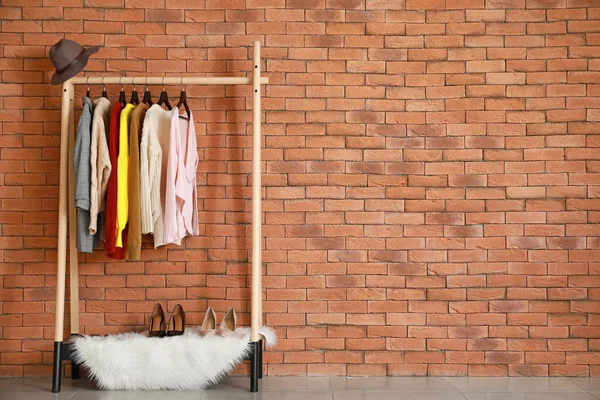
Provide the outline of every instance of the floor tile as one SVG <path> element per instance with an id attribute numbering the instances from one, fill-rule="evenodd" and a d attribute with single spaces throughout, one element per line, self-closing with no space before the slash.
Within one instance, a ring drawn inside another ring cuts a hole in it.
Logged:
<path id="1" fill-rule="evenodd" d="M 308 391 L 312 392 L 325 391 L 330 391 L 330 377 L 269 377 L 261 380 L 260 384 L 261 384 L 262 391 Z"/>
<path id="2" fill-rule="evenodd" d="M 595 397 L 588 393 L 584 392 L 510 392 L 510 400 L 597 400 Z M 463 394 L 467 400 L 507 400 L 507 392 L 464 392 Z"/>
<path id="3" fill-rule="evenodd" d="M 250 393 L 246 393 L 246 397 L 244 399 L 271 400 L 307 400 L 307 396 L 312 400 L 333 400 L 333 395 L 329 392 L 311 392 L 308 396 L 306 392 L 263 392 L 254 394 Z M 213 400 L 209 396 L 206 400 Z"/>
<path id="4" fill-rule="evenodd" d="M 441 377 L 352 377 L 348 378 L 344 377 L 330 377 L 331 390 L 365 390 L 369 389 L 378 390 L 391 390 L 395 389 L 412 390 L 443 390 L 445 389 L 450 390 L 454 389 L 454 385 L 445 378 Z"/>
<path id="5" fill-rule="evenodd" d="M 0 400 L 74 400 L 74 396 L 78 393 L 76 392 L 63 392 L 55 394 L 48 389 L 46 392 L 38 391 L 40 392 L 0 392 Z"/>
<path id="6" fill-rule="evenodd" d="M 330 377 L 330 386 L 331 390 L 383 390 L 388 389 L 388 378 L 384 377 Z"/>
<path id="7" fill-rule="evenodd" d="M 454 385 L 444 377 L 390 377 L 388 380 L 388 389 L 400 389 L 409 390 L 413 389 L 426 390 L 449 390 L 454 389 Z"/>
<path id="8" fill-rule="evenodd" d="M 96 392 L 77 392 L 74 398 L 68 400 L 201 400 L 206 399 L 205 392 L 199 391 L 190 391 L 186 392 L 180 391 L 98 391 Z M 234 400 L 236 400 L 235 395 L 228 397 Z"/>
<path id="9" fill-rule="evenodd" d="M 449 377 L 448 379 L 460 392 L 476 391 L 507 392 L 525 392 L 548 391 L 563 391 L 582 392 L 582 388 L 570 382 L 565 378 L 529 377 L 516 377 L 512 378 L 504 377 Z"/>
<path id="10" fill-rule="evenodd" d="M 573 377 L 575 378 L 567 378 L 568 381 L 578 386 L 585 390 L 595 390 L 600 391 L 600 378 L 577 378 Z"/>
<path id="11" fill-rule="evenodd" d="M 333 400 L 465 400 L 464 396 L 456 390 L 446 390 L 442 391 L 428 390 L 350 390 L 345 391 L 333 391 Z"/>
<path id="12" fill-rule="evenodd" d="M 51 382 L 50 378 L 26 378 L 22 379 L 0 379 L 0 392 L 36 392 L 51 391 Z M 71 391 L 76 391 L 83 387 L 96 388 L 93 384 L 86 379 L 78 380 L 63 379 L 62 384 L 62 392 Z"/>
<path id="13" fill-rule="evenodd" d="M 215 391 L 206 391 L 202 393 L 198 392 L 197 399 L 206 400 L 307 400 L 307 392 L 274 392 L 276 391 L 267 392 L 251 393 L 247 391 L 243 393 L 239 392 Z M 332 395 L 328 392 L 310 392 L 310 400 L 332 400 Z M 179 398 L 174 397 L 173 400 L 179 400 Z M 116 399 L 119 400 L 129 400 L 127 399 Z"/>
<path id="14" fill-rule="evenodd" d="M 207 390 L 212 391 L 242 391 L 247 392 L 250 387 L 250 379 L 247 377 L 236 376 L 234 377 L 228 377 L 224 379 L 216 385 L 207 388 Z M 262 388 L 263 380 L 259 380 L 259 388 L 263 389 Z"/>

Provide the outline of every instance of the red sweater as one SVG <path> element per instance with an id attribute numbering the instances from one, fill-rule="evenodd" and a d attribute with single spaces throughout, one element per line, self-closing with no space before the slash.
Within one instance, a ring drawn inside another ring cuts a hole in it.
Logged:
<path id="1" fill-rule="evenodd" d="M 123 248 L 118 248 L 115 246 L 116 242 L 116 228 L 117 198 L 117 161 L 119 149 L 119 141 L 120 113 L 123 107 L 120 102 L 115 102 L 112 108 L 110 119 L 110 131 L 108 141 L 110 161 L 112 166 L 111 173 L 109 179 L 107 191 L 106 201 L 105 244 L 106 255 L 111 258 L 121 260 L 125 259 L 125 242 L 126 234 L 123 238 Z"/>

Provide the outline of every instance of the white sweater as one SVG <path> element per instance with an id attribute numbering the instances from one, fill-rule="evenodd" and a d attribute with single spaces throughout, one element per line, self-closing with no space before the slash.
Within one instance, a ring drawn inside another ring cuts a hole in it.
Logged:
<path id="1" fill-rule="evenodd" d="M 164 197 L 164 183 L 168 152 L 163 155 L 162 143 L 169 141 L 171 121 L 171 112 L 163 109 L 158 104 L 153 104 L 146 113 L 143 124 L 140 148 L 140 195 L 142 234 L 152 233 L 154 237 L 154 248 L 164 245 L 164 226 L 163 217 Z"/>

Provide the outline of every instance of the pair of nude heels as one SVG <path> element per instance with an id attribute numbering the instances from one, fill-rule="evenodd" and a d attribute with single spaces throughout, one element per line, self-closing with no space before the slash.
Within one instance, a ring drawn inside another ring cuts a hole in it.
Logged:
<path id="1" fill-rule="evenodd" d="M 218 329 L 216 329 L 216 315 L 212 307 L 208 307 L 201 328 L 200 334 L 203 336 L 212 335 L 227 336 L 231 335 L 235 331 L 237 322 L 237 317 L 234 309 L 230 308 L 221 322 Z"/>

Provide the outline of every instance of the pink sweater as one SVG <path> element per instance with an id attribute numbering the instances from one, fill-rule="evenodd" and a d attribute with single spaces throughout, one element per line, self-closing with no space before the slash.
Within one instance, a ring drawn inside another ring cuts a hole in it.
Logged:
<path id="1" fill-rule="evenodd" d="M 185 115 L 179 115 L 179 109 L 175 106 L 171 112 L 171 130 L 169 144 L 169 150 L 165 190 L 164 237 L 164 243 L 177 243 L 184 237 L 188 235 L 199 235 L 197 201 L 196 173 L 198 160 L 196 136 L 192 113 L 189 118 Z"/>

